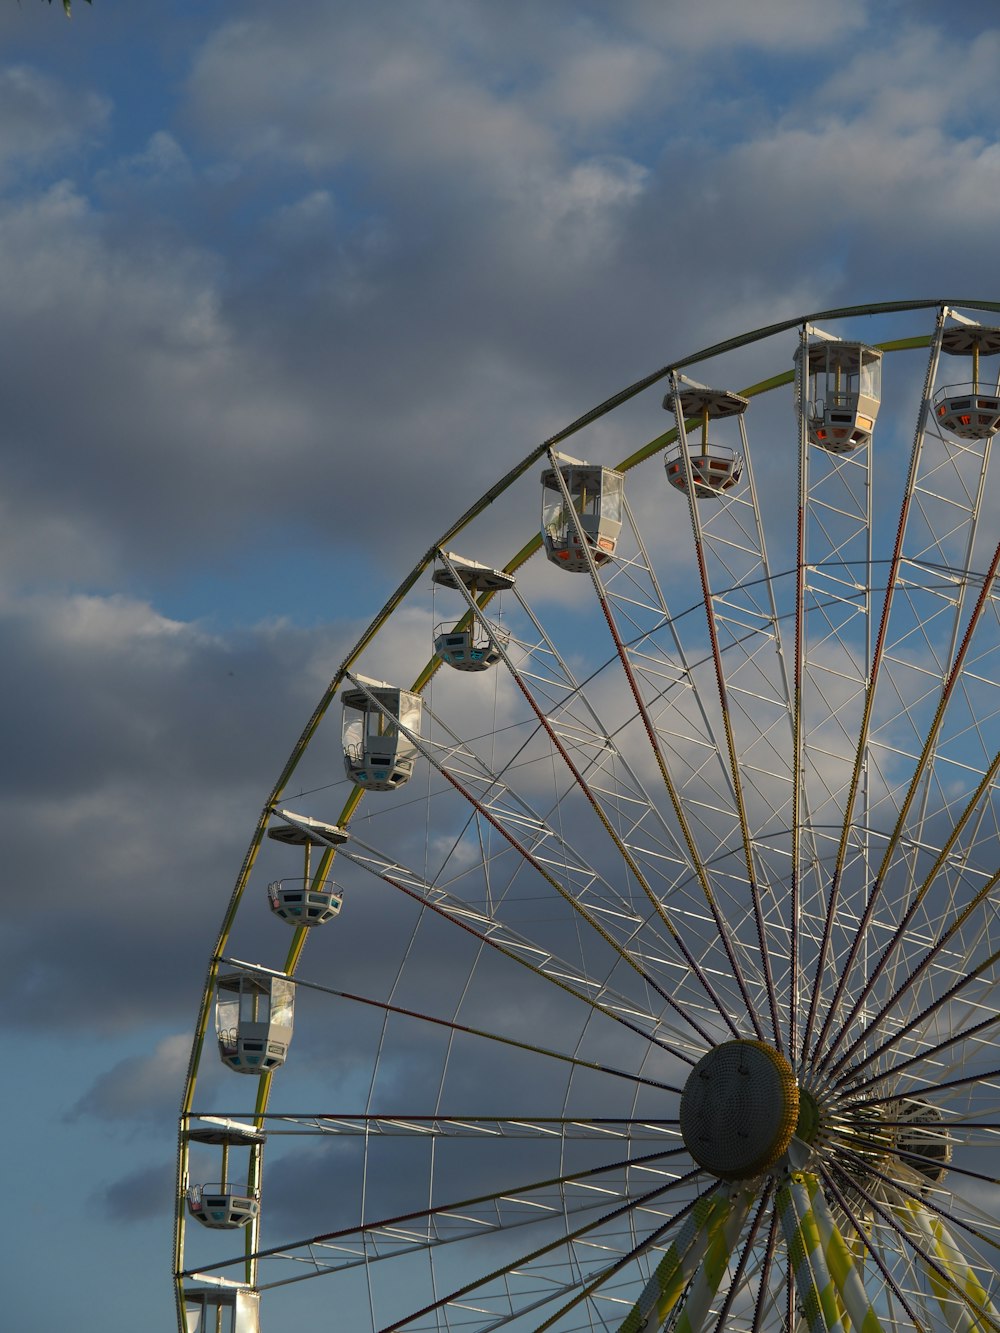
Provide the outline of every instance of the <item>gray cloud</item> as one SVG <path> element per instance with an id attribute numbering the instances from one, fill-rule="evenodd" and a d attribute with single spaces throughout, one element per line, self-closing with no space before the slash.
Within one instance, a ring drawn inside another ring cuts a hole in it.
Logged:
<path id="1" fill-rule="evenodd" d="M 69 1120 L 91 1115 L 101 1119 L 132 1121 L 150 1119 L 164 1123 L 176 1108 L 177 1090 L 186 1074 L 191 1044 L 190 1034 L 180 1033 L 162 1039 L 148 1056 L 127 1057 L 99 1076 L 88 1091 L 80 1098 L 68 1114 Z"/>
<path id="2" fill-rule="evenodd" d="M 165 1202 L 173 1197 L 173 1164 L 167 1160 L 157 1164 L 139 1168 L 112 1182 L 96 1195 L 96 1201 L 106 1219 L 118 1227 L 162 1218 L 166 1206 Z"/>
<path id="3" fill-rule="evenodd" d="M 70 152 L 100 135 L 106 127 L 111 111 L 109 100 L 96 92 L 75 90 L 30 64 L 13 64 L 0 69 L 0 183 L 8 180 L 18 166 L 33 169 L 62 162 Z"/>

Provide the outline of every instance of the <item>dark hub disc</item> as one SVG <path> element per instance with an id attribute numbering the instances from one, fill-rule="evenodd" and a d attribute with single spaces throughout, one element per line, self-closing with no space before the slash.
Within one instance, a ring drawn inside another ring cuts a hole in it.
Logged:
<path id="1" fill-rule="evenodd" d="M 799 1091 L 793 1071 L 785 1056 L 762 1041 L 738 1040 L 720 1044 L 707 1053 L 690 1072 L 681 1098 L 680 1125 L 684 1142 L 695 1161 L 706 1170 L 725 1180 L 753 1179 L 773 1167 L 787 1150 L 795 1130 L 799 1109 Z"/>

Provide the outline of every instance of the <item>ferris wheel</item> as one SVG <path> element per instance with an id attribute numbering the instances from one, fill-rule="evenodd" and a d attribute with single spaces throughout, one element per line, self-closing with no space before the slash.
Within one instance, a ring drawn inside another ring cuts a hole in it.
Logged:
<path id="1" fill-rule="evenodd" d="M 186 1333 L 244 1333 L 280 1329 L 636 1333 L 637 1329 L 1000 1332 L 1000 789 L 1000 505 L 990 443 L 1000 424 L 1000 302 L 934 301 L 835 309 L 759 330 L 676 361 L 612 398 L 533 451 L 466 512 L 412 570 L 335 673 L 267 799 L 211 952 L 180 1117 L 174 1262 L 179 1326 Z"/>

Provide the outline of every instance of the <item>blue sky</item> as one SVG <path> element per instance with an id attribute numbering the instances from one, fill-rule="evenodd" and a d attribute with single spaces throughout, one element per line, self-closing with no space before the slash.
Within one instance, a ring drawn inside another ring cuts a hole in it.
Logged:
<path id="1" fill-rule="evenodd" d="M 14 1108 L 8 1131 L 18 1234 L 5 1284 L 12 1328 L 47 1333 L 90 1308 L 106 1333 L 171 1330 L 169 1209 L 155 1202 L 172 1154 L 185 1051 L 214 930 L 262 801 L 326 678 L 391 589 L 453 517 L 538 441 L 617 389 L 690 349 L 797 313 L 861 302 L 952 295 L 1000 298 L 994 203 L 1000 195 L 1000 139 L 994 106 L 1000 47 L 993 4 L 855 0 L 621 0 L 431 0 L 78 3 L 67 23 L 58 4 L 1 0 L 0 40 L 0 614 L 6 874 L 2 980 Z"/>

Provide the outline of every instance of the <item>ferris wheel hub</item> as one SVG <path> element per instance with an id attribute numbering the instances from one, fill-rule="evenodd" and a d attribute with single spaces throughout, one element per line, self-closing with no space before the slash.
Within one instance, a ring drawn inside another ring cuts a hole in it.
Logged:
<path id="1" fill-rule="evenodd" d="M 796 1077 L 786 1057 L 768 1044 L 753 1040 L 736 1040 L 720 1044 L 707 1053 L 692 1070 L 685 1085 L 680 1104 L 680 1126 L 685 1145 L 698 1164 L 723 1180 L 748 1180 L 759 1176 L 777 1164 L 789 1147 L 798 1122 L 800 1097 Z"/>

